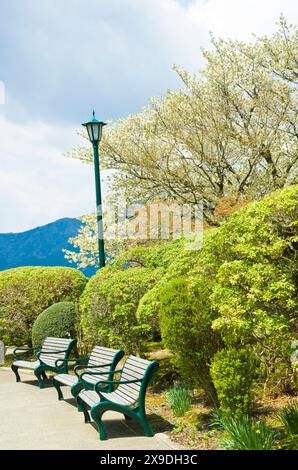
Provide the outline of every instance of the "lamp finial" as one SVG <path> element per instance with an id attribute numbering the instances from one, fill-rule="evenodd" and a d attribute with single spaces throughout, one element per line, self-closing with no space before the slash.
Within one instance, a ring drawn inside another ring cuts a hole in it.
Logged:
<path id="1" fill-rule="evenodd" d="M 95 110 L 93 110 L 93 119 L 95 119 Z"/>

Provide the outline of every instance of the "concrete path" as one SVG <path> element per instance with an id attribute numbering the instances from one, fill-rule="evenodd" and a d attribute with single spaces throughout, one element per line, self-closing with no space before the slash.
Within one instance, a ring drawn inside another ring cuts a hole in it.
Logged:
<path id="1" fill-rule="evenodd" d="M 82 413 L 77 412 L 68 387 L 63 387 L 63 391 L 66 401 L 58 401 L 56 390 L 50 386 L 42 390 L 39 389 L 33 375 L 20 372 L 23 382 L 16 384 L 14 374 L 0 367 L 0 450 L 13 449 L 62 449 L 133 450 L 138 449 L 147 450 L 172 449 L 171 442 L 164 439 L 163 435 L 156 435 L 151 438 L 145 437 L 140 427 L 132 428 L 126 424 L 122 415 L 112 412 L 108 412 L 104 415 L 104 419 L 109 439 L 105 441 L 99 441 L 97 432 L 94 424 L 85 424 Z"/>

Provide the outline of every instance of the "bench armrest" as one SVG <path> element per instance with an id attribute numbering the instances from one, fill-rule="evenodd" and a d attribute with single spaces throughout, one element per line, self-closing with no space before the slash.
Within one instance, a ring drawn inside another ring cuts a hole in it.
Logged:
<path id="1" fill-rule="evenodd" d="M 75 374 L 76 374 L 78 378 L 80 374 L 77 371 L 88 368 L 88 369 L 93 368 L 97 368 L 111 366 L 112 363 L 105 363 L 107 364 L 92 365 L 84 364 L 75 366 L 74 369 Z"/>
<path id="2" fill-rule="evenodd" d="M 91 372 L 87 371 L 80 374 L 79 378 L 80 380 L 84 380 L 83 377 L 85 375 L 108 375 L 116 373 L 118 373 L 122 372 L 122 369 L 118 369 L 120 370 L 113 370 L 101 372 Z"/>
<path id="3" fill-rule="evenodd" d="M 142 378 L 138 379 L 126 380 L 119 380 L 113 381 L 115 380 L 98 381 L 95 385 L 95 390 L 96 392 L 100 392 L 101 391 L 97 389 L 103 388 L 99 386 L 101 385 L 100 384 L 108 385 L 112 385 L 116 384 L 117 385 L 121 384 L 125 384 L 141 382 L 144 379 Z"/>
<path id="4" fill-rule="evenodd" d="M 73 362 L 85 361 L 89 359 L 89 357 L 81 357 L 79 358 L 65 358 L 57 359 L 55 362 L 55 366 L 59 367 L 58 363 L 60 362 L 64 363 Z M 83 367 L 87 367 L 85 366 L 83 365 Z"/>
<path id="5" fill-rule="evenodd" d="M 52 354 L 65 353 L 69 350 L 67 349 L 63 350 L 55 351 L 42 351 L 42 350 L 37 353 L 37 357 L 39 358 L 41 354 Z"/>
<path id="6" fill-rule="evenodd" d="M 22 352 L 24 355 L 24 353 L 32 351 L 32 352 L 37 351 L 37 353 L 35 355 L 40 351 L 40 347 L 34 347 L 30 348 L 24 347 L 16 347 L 13 352 L 14 356 L 18 359 Z"/>

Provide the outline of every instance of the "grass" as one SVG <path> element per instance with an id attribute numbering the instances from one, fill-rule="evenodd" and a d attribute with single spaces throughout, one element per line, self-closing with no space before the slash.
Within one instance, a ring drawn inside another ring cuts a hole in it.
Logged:
<path id="1" fill-rule="evenodd" d="M 166 398 L 167 402 L 170 406 L 175 416 L 179 417 L 184 416 L 186 412 L 190 410 L 191 406 L 191 399 L 188 388 L 183 385 L 177 385 L 170 390 L 167 394 Z"/>
<path id="2" fill-rule="evenodd" d="M 278 419 L 285 429 L 287 434 L 290 435 L 298 435 L 298 402 L 294 403 L 289 403 L 287 406 L 280 410 L 280 411 L 277 415 Z"/>
<path id="3" fill-rule="evenodd" d="M 252 420 L 247 416 L 240 418 L 236 418 L 229 416 L 225 416 L 223 413 L 217 412 L 212 424 L 220 428 L 224 431 L 224 436 L 221 440 L 221 446 L 226 449 L 235 450 L 272 450 L 277 443 L 278 437 L 277 431 L 268 426 L 264 421 L 256 422 Z"/>

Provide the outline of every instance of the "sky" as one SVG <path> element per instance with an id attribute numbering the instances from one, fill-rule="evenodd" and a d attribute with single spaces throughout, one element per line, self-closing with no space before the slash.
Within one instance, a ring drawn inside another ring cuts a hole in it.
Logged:
<path id="1" fill-rule="evenodd" d="M 169 88 L 174 89 L 181 85 L 171 65 L 178 64 L 191 71 L 197 71 L 204 65 L 201 49 L 210 47 L 210 31 L 217 37 L 228 37 L 251 41 L 253 32 L 259 35 L 270 34 L 276 30 L 276 22 L 282 12 L 290 23 L 298 22 L 298 3 L 292 0 L 89 0 L 0 0 L 0 192 L 0 232 L 19 232 L 65 217 L 77 217 L 93 211 L 95 207 L 93 167 L 65 157 L 65 153 L 77 144 L 88 145 L 75 131 L 89 118 L 94 107 L 98 119 L 115 121 L 121 117 L 139 112 L 151 96 L 159 96 Z M 103 174 L 105 194 L 108 189 Z"/>

